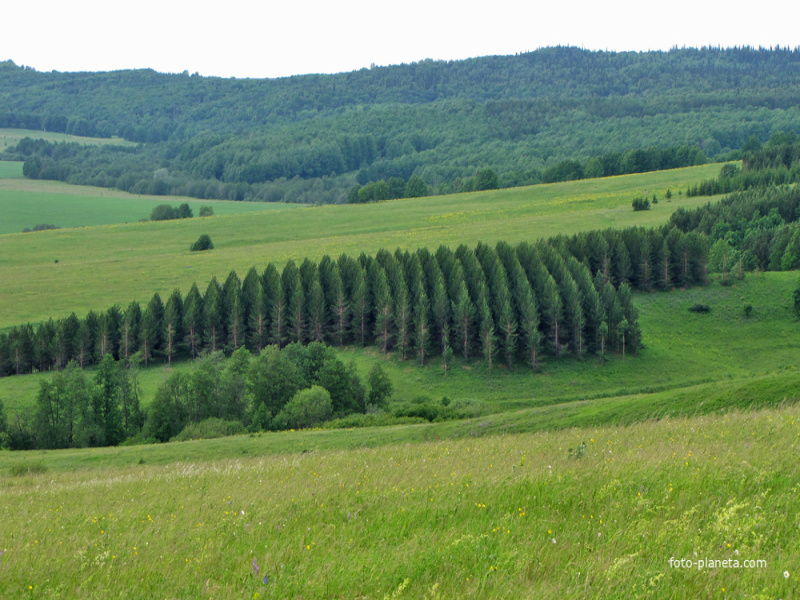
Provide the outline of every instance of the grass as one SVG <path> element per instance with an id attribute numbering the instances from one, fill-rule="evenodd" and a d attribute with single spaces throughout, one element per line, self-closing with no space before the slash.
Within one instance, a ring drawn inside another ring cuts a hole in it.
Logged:
<path id="1" fill-rule="evenodd" d="M 268 261 L 283 265 L 288 259 L 319 258 L 323 255 L 373 253 L 380 248 L 411 248 L 504 240 L 513 243 L 552 235 L 606 227 L 649 226 L 665 223 L 675 208 L 699 206 L 710 198 L 673 198 L 672 202 L 661 201 L 654 210 L 634 213 L 629 206 L 632 198 L 646 190 L 662 197 L 669 186 L 674 192 L 717 173 L 719 164 L 670 171 L 458 195 L 394 201 L 367 205 L 322 206 L 288 210 L 285 204 L 263 213 L 155 223 L 140 223 L 0 236 L 0 301 L 4 308 L 0 317 L 0 327 L 94 310 L 104 310 L 115 303 L 126 304 L 135 299 L 145 303 L 157 291 L 165 295 L 177 286 L 186 292 L 194 281 L 204 287 L 213 274 L 224 279 L 232 268 L 244 273 L 252 266 L 264 267 Z M 190 253 L 188 249 L 201 233 L 209 233 L 216 247 L 212 252 Z"/>
<path id="2" fill-rule="evenodd" d="M 102 138 L 84 137 L 61 133 L 19 129 L 0 128 L 0 152 L 5 151 L 9 147 L 14 146 L 27 137 L 34 139 L 40 139 L 55 143 L 62 142 L 78 143 L 84 145 L 114 145 L 135 146 L 136 144 L 117 137 L 107 138 Z"/>
<path id="3" fill-rule="evenodd" d="M 800 408 L 788 408 L 642 423 L 627 427 L 596 426 L 562 431 L 383 445 L 376 448 L 301 451 L 304 440 L 332 432 L 281 434 L 156 446 L 171 455 L 166 465 L 152 464 L 149 447 L 114 449 L 129 461 L 83 470 L 79 466 L 110 450 L 28 453 L 46 464 L 62 454 L 72 459 L 72 469 L 12 477 L 9 466 L 0 470 L 0 530 L 4 594 L 10 597 L 87 598 L 189 598 L 206 596 L 218 598 L 687 598 L 730 597 L 795 598 L 800 561 L 796 548 L 800 486 L 795 448 L 800 442 Z M 294 453 L 258 457 L 260 443 L 271 437 L 294 441 Z M 670 567 L 670 558 L 738 561 L 741 567 Z M 181 460 L 201 447 L 212 457 L 214 449 L 235 442 L 239 456 Z M 745 560 L 765 561 L 757 568 L 742 568 Z"/>
<path id="4" fill-rule="evenodd" d="M 74 186 L 59 182 L 22 179 L 20 163 L 0 162 L 0 210 L 6 216 L 0 224 L 0 235 L 16 233 L 40 223 L 52 224 L 67 228 L 134 223 L 147 219 L 155 206 L 166 203 L 176 206 L 184 202 L 189 204 L 196 216 L 201 206 L 211 206 L 216 216 L 250 214 L 256 212 L 266 212 L 273 213 L 298 208 L 297 205 L 273 203 L 251 203 L 192 199 L 194 198 L 136 195 L 114 190 L 85 186 Z"/>

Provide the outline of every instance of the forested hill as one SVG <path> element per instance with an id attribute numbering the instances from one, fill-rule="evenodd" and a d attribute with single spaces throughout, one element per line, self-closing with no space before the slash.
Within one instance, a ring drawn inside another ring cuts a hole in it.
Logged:
<path id="1" fill-rule="evenodd" d="M 140 70 L 102 73 L 42 73 L 7 62 L 0 63 L 0 127 L 16 127 L 104 137 L 118 136 L 147 145 L 137 150 L 93 149 L 74 163 L 96 163 L 88 172 L 59 156 L 59 169 L 45 173 L 49 178 L 129 188 L 152 179 L 156 170 L 167 168 L 171 192 L 178 186 L 191 195 L 218 195 L 271 200 L 341 201 L 351 186 L 394 177 L 406 181 L 415 173 L 434 191 L 451 191 L 459 178 L 470 177 L 481 166 L 496 170 L 505 184 L 536 181 L 536 171 L 560 161 L 647 147 L 699 146 L 710 158 L 739 148 L 752 134 L 764 141 L 776 130 L 800 131 L 800 49 L 677 49 L 669 52 L 627 53 L 596 52 L 564 47 L 543 49 L 521 55 L 478 58 L 455 62 L 429 61 L 329 75 L 308 75 L 277 79 L 226 79 Z M 118 182 L 123 172 L 135 175 Z"/>

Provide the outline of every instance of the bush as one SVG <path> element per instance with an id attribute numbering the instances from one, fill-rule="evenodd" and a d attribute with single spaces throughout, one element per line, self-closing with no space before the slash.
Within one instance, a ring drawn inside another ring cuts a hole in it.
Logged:
<path id="1" fill-rule="evenodd" d="M 206 234 L 202 234 L 195 243 L 191 246 L 190 251 L 201 251 L 210 250 L 214 248 L 213 242 L 211 240 L 210 236 Z"/>
<path id="2" fill-rule="evenodd" d="M 333 407 L 331 397 L 327 390 L 319 386 L 313 386 L 296 393 L 275 418 L 273 425 L 280 429 L 292 428 L 296 429 L 312 427 L 321 423 L 331 417 Z"/>
<path id="3" fill-rule="evenodd" d="M 705 304 L 697 303 L 687 309 L 691 312 L 698 313 L 707 313 L 711 310 L 710 306 Z"/>
<path id="4" fill-rule="evenodd" d="M 323 428 L 329 429 L 355 428 L 400 425 L 409 425 L 414 424 L 427 423 L 429 420 L 419 417 L 400 417 L 389 414 L 373 413 L 363 414 L 359 413 L 350 415 L 324 423 Z"/>
<path id="5" fill-rule="evenodd" d="M 161 204 L 152 209 L 150 218 L 152 221 L 169 220 L 181 218 L 179 210 L 167 204 Z"/>
<path id="6" fill-rule="evenodd" d="M 416 417 L 424 419 L 430 422 L 452 419 L 456 417 L 450 407 L 446 407 L 440 404 L 422 403 L 413 405 L 398 409 L 395 413 L 395 417 Z"/>
<path id="7" fill-rule="evenodd" d="M 191 423 L 184 428 L 179 434 L 173 437 L 170 441 L 185 441 L 201 439 L 210 439 L 235 435 L 246 433 L 246 429 L 242 423 L 237 421 L 228 421 L 217 418 L 211 418 L 195 423 Z"/>
<path id="8" fill-rule="evenodd" d="M 53 224 L 38 224 L 31 228 L 24 228 L 23 233 L 31 232 L 35 232 L 49 230 L 61 229 L 61 227 Z"/>
<path id="9" fill-rule="evenodd" d="M 213 208 L 209 206 L 200 206 L 199 213 L 199 217 L 206 217 L 213 216 L 214 214 Z"/>
<path id="10" fill-rule="evenodd" d="M 633 200 L 632 205 L 634 211 L 641 211 L 650 209 L 650 204 L 649 200 L 645 198 L 640 197 Z"/>

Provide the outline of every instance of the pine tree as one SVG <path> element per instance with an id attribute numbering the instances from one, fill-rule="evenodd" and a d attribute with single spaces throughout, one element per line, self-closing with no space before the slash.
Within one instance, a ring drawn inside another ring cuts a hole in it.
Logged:
<path id="1" fill-rule="evenodd" d="M 256 290 L 255 296 L 252 300 L 248 324 L 248 347 L 256 354 L 260 353 L 266 344 L 268 339 L 269 321 L 268 319 L 269 309 L 265 292 L 259 280 L 258 286 Z"/>
<path id="2" fill-rule="evenodd" d="M 474 333 L 475 308 L 470 298 L 466 284 L 462 279 L 460 286 L 458 296 L 452 307 L 454 326 L 454 330 L 456 335 L 458 348 L 462 351 L 465 361 L 469 360 L 469 353 Z"/>
<path id="3" fill-rule="evenodd" d="M 333 325 L 330 336 L 336 345 L 341 347 L 344 343 L 347 333 L 349 317 L 349 307 L 338 265 L 332 263 L 328 277 L 328 294 L 330 299 L 327 304 L 330 315 L 330 320 Z"/>
<path id="4" fill-rule="evenodd" d="M 420 362 L 423 367 L 430 340 L 430 325 L 429 316 L 430 308 L 427 296 L 420 281 L 415 297 L 417 298 L 414 311 L 414 328 L 415 350 Z"/>
<path id="5" fill-rule="evenodd" d="M 134 300 L 127 308 L 125 312 L 121 328 L 120 354 L 127 365 L 131 356 L 138 351 L 139 345 L 139 332 L 141 316 L 141 306 Z"/>
<path id="6" fill-rule="evenodd" d="M 488 304 L 483 296 L 478 309 L 480 327 L 479 334 L 481 345 L 481 351 L 488 368 L 490 370 L 492 369 L 493 359 L 496 352 L 496 338 L 493 318 Z"/>
<path id="7" fill-rule="evenodd" d="M 150 301 L 147 306 L 153 320 L 153 330 L 150 334 L 152 346 L 152 356 L 163 354 L 164 346 L 164 339 L 163 330 L 165 306 L 159 294 L 155 293 L 153 297 Z"/>
<path id="8" fill-rule="evenodd" d="M 242 317 L 245 327 L 244 338 L 248 347 L 252 349 L 251 343 L 255 337 L 251 327 L 254 321 L 251 317 L 256 305 L 259 294 L 261 292 L 263 300 L 263 289 L 261 277 L 255 267 L 252 267 L 247 274 L 242 282 L 242 291 L 241 295 L 242 309 Z"/>
<path id="9" fill-rule="evenodd" d="M 354 270 L 352 294 L 349 300 L 352 317 L 352 324 L 351 328 L 354 336 L 363 348 L 367 341 L 371 312 L 370 293 L 366 279 L 366 274 L 363 267 L 359 266 Z"/>
<path id="10" fill-rule="evenodd" d="M 393 298 L 392 307 L 392 311 L 394 318 L 394 339 L 401 352 L 401 358 L 405 361 L 411 343 L 412 337 L 411 327 L 412 323 L 412 307 L 405 281 L 402 273 L 398 273 Z"/>
<path id="11" fill-rule="evenodd" d="M 281 283 L 284 294 L 286 306 L 286 320 L 288 340 L 291 343 L 303 343 L 305 339 L 305 324 L 306 308 L 302 282 L 299 271 L 294 262 L 290 259 L 284 268 L 281 278 Z"/>
<path id="12" fill-rule="evenodd" d="M 374 281 L 373 296 L 373 308 L 375 316 L 375 334 L 381 347 L 383 353 L 387 353 L 390 347 L 392 326 L 392 303 L 386 273 L 377 263 L 374 266 L 375 272 L 373 280 Z"/>
<path id="13" fill-rule="evenodd" d="M 183 310 L 183 329 L 185 333 L 186 344 L 193 360 L 199 353 L 202 346 L 202 333 L 204 329 L 204 301 L 196 284 L 193 284 L 185 299 Z"/>
<path id="14" fill-rule="evenodd" d="M 311 341 L 322 342 L 327 332 L 326 308 L 324 294 L 321 282 L 317 273 L 311 284 L 308 306 L 309 336 Z"/>
<path id="15" fill-rule="evenodd" d="M 215 276 L 210 281 L 203 299 L 204 317 L 204 333 L 203 337 L 206 341 L 206 347 L 209 351 L 214 352 L 220 349 L 224 338 L 221 337 L 222 332 L 221 297 L 222 291 Z"/>
<path id="16" fill-rule="evenodd" d="M 183 337 L 183 300 L 179 290 L 175 289 L 168 299 L 165 307 L 164 318 L 164 352 L 167 358 L 168 364 L 171 365 L 172 358 L 179 352 L 179 344 Z"/>

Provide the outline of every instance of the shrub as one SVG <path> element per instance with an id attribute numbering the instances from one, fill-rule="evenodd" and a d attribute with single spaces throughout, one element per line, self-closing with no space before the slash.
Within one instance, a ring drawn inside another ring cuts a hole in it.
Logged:
<path id="1" fill-rule="evenodd" d="M 36 232 L 40 231 L 49 230 L 61 229 L 61 227 L 53 224 L 38 224 L 31 228 L 27 228 L 23 229 L 23 233 L 32 232 Z"/>
<path id="2" fill-rule="evenodd" d="M 209 418 L 197 423 L 190 423 L 177 435 L 173 437 L 170 441 L 184 441 L 200 439 L 210 439 L 246 433 L 246 429 L 242 423 L 237 421 L 228 421 L 217 418 Z"/>
<path id="3" fill-rule="evenodd" d="M 152 221 L 169 220 L 180 218 L 180 211 L 167 204 L 161 204 L 153 208 L 150 218 Z"/>
<path id="4" fill-rule="evenodd" d="M 395 413 L 395 417 L 416 417 L 424 419 L 430 422 L 438 420 L 446 420 L 454 418 L 454 414 L 450 407 L 446 407 L 440 404 L 435 404 L 427 403 L 416 404 L 398 409 Z"/>
<path id="5" fill-rule="evenodd" d="M 633 199 L 632 206 L 634 211 L 641 211 L 650 209 L 650 203 L 648 199 L 640 197 Z"/>
<path id="6" fill-rule="evenodd" d="M 313 386 L 296 393 L 294 397 L 287 403 L 275 418 L 274 425 L 281 429 L 290 428 L 306 428 L 315 426 L 330 418 L 333 410 L 331 396 L 327 390 L 319 386 Z"/>
<path id="7" fill-rule="evenodd" d="M 698 313 L 708 313 L 711 309 L 709 305 L 697 303 L 687 309 L 691 312 Z"/>
<path id="8" fill-rule="evenodd" d="M 214 248 L 213 242 L 208 234 L 202 234 L 195 243 L 191 246 L 190 251 L 201 251 L 210 250 Z"/>
<path id="9" fill-rule="evenodd" d="M 213 216 L 214 214 L 213 208 L 209 206 L 200 206 L 199 213 L 199 217 L 206 217 Z"/>

